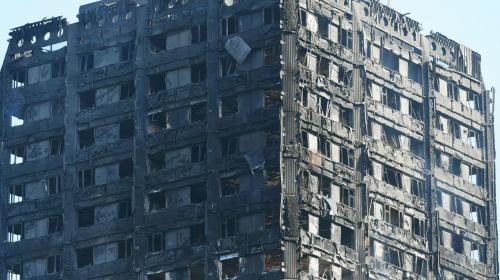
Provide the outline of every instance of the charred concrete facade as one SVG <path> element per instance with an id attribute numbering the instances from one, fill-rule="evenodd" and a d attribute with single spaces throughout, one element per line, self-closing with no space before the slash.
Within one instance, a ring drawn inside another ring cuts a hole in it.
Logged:
<path id="1" fill-rule="evenodd" d="M 481 78 L 481 55 L 439 33 L 422 35 L 419 23 L 373 0 L 107 0 L 81 6 L 77 23 L 69 24 L 62 18 L 52 18 L 13 29 L 1 73 L 0 98 L 2 105 L 0 199 L 0 271 L 1 279 L 185 280 L 242 279 L 498 279 L 493 130 L 493 90 L 487 90 Z"/>

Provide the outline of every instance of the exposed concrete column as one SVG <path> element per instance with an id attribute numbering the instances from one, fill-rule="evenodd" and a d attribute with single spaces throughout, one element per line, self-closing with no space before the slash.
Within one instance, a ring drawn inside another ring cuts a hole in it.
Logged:
<path id="1" fill-rule="evenodd" d="M 217 250 L 217 240 L 220 236 L 219 232 L 220 228 L 220 215 L 217 211 L 220 196 L 218 175 L 215 169 L 217 165 L 218 151 L 219 146 L 217 125 L 218 119 L 218 99 L 219 77 L 219 55 L 218 46 L 220 34 L 219 27 L 219 11 L 220 3 L 217 1 L 207 1 L 207 7 L 207 78 L 207 139 L 206 143 L 207 151 L 207 183 L 207 196 L 205 216 L 205 224 L 207 244 L 205 267 L 205 280 L 212 280 L 219 279 L 218 259 Z"/>
<path id="2" fill-rule="evenodd" d="M 144 201 L 145 179 L 147 172 L 147 158 L 145 146 L 146 128 L 146 102 L 148 89 L 147 86 L 147 77 L 145 69 L 145 59 L 148 53 L 146 44 L 147 38 L 148 6 L 142 5 L 136 9 L 136 21 L 137 25 L 135 43 L 136 48 L 135 65 L 135 75 L 134 79 L 135 89 L 135 112 L 134 116 L 135 120 L 134 164 L 134 177 L 132 187 L 132 202 L 134 222 L 134 248 L 133 252 L 134 266 L 134 270 L 137 274 L 137 279 L 146 279 L 145 275 L 144 266 L 147 247 L 145 235 L 143 230 L 144 226 Z"/>
<path id="3" fill-rule="evenodd" d="M 363 50 L 361 47 L 364 43 L 363 25 L 360 18 L 358 4 L 357 2 L 352 2 L 353 18 L 353 46 L 354 60 L 355 64 L 353 68 L 352 81 L 353 97 L 352 95 L 353 107 L 353 126 L 356 139 L 362 139 L 364 132 L 368 130 L 365 125 L 367 121 L 365 118 L 364 109 L 365 92 L 364 88 L 365 80 L 363 60 Z M 365 262 L 365 240 L 365 213 L 367 213 L 366 185 L 362 182 L 367 166 L 367 159 L 365 146 L 356 146 L 354 152 L 355 172 L 355 192 L 356 226 L 356 247 L 358 255 L 358 265 L 355 278 L 361 280 L 366 279 Z"/>
<path id="4" fill-rule="evenodd" d="M 283 32 L 282 39 L 283 43 L 282 52 L 284 73 L 282 82 L 282 86 L 284 95 L 283 100 L 283 106 L 281 116 L 281 145 L 282 159 L 280 168 L 283 175 L 281 215 L 283 240 L 284 248 L 284 264 L 285 270 L 284 279 L 298 279 L 298 275 L 300 256 L 299 252 L 300 246 L 300 229 L 299 222 L 300 212 L 299 208 L 300 198 L 299 186 L 297 181 L 298 163 L 298 147 L 297 142 L 299 131 L 297 120 L 298 107 L 295 96 L 298 90 L 298 83 L 296 80 L 298 68 L 297 61 L 297 47 L 298 43 L 297 32 L 298 1 L 290 0 L 282 0 L 283 10 Z"/>
<path id="5" fill-rule="evenodd" d="M 424 146 L 425 172 L 424 176 L 425 180 L 425 193 L 427 212 L 427 234 L 428 248 L 430 255 L 427 259 L 428 271 L 427 279 L 434 279 L 438 274 L 434 275 L 439 269 L 438 260 L 439 262 L 439 218 L 436 209 L 436 201 L 434 193 L 436 186 L 435 180 L 431 174 L 434 174 L 435 155 L 432 148 L 435 144 L 431 133 L 435 129 L 433 120 L 435 116 L 435 99 L 434 94 L 431 88 L 432 82 L 432 66 L 425 37 L 421 36 L 421 47 L 423 50 L 422 73 L 422 94 L 424 98 L 423 104 L 424 110 Z"/>
<path id="6" fill-rule="evenodd" d="M 78 83 L 80 72 L 78 56 L 78 51 L 80 32 L 80 25 L 75 24 L 68 27 L 68 41 L 66 61 L 67 65 L 66 91 L 65 104 L 65 115 L 64 119 L 65 131 L 64 163 L 63 164 L 64 173 L 62 190 L 63 206 L 63 213 L 64 228 L 63 233 L 62 272 L 63 279 L 72 279 L 72 273 L 76 265 L 76 253 L 73 246 L 75 231 L 77 226 L 76 213 L 74 206 L 74 192 L 78 188 L 77 171 L 74 164 L 75 150 L 78 146 L 76 134 L 77 130 L 75 116 L 79 112 L 78 91 Z"/>

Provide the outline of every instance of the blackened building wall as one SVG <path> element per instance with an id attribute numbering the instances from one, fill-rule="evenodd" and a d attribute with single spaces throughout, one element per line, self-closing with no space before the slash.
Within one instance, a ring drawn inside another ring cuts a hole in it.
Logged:
<path id="1" fill-rule="evenodd" d="M 375 1 L 207 0 L 126 0 L 97 2 L 80 7 L 78 23 L 68 24 L 64 18 L 54 18 L 13 29 L 2 69 L 1 98 L 2 105 L 1 220 L 0 272 L 4 279 L 342 279 L 497 279 L 497 266 L 492 99 L 493 92 L 486 90 L 481 78 L 480 55 L 441 34 L 421 35 L 419 23 Z"/>

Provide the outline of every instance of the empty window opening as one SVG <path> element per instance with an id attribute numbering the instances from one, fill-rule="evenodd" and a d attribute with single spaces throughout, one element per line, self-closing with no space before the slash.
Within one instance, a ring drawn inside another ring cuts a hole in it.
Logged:
<path id="1" fill-rule="evenodd" d="M 236 16 L 232 16 L 224 18 L 221 21 L 221 34 L 222 36 L 226 36 L 237 33 L 238 31 L 238 21 Z"/>
<path id="2" fill-rule="evenodd" d="M 239 112 L 239 102 L 238 95 L 234 95 L 229 97 L 221 98 L 220 103 L 220 116 L 223 117 L 235 114 Z"/>
<path id="3" fill-rule="evenodd" d="M 427 276 L 427 260 L 423 258 L 417 257 L 416 256 L 413 260 L 413 272 L 414 272 L 421 276 Z"/>
<path id="4" fill-rule="evenodd" d="M 267 25 L 274 24 L 278 24 L 280 21 L 280 11 L 279 7 L 275 6 L 270 7 L 264 8 L 264 24 Z"/>
<path id="5" fill-rule="evenodd" d="M 456 253 L 463 254 L 464 252 L 464 242 L 463 237 L 457 234 L 452 233 L 452 248 Z"/>
<path id="6" fill-rule="evenodd" d="M 470 183 L 481 187 L 484 187 L 484 179 L 485 177 L 484 170 L 475 166 L 471 165 L 469 168 L 469 175 L 468 179 Z"/>
<path id="7" fill-rule="evenodd" d="M 89 54 L 84 54 L 80 55 L 80 71 L 82 72 L 93 69 L 94 67 L 94 54 L 92 53 L 87 53 Z"/>
<path id="8" fill-rule="evenodd" d="M 207 116 L 207 106 L 205 102 L 201 102 L 193 105 L 190 107 L 190 123 L 192 124 L 205 121 Z"/>
<path id="9" fill-rule="evenodd" d="M 191 245 L 195 245 L 204 243 L 206 238 L 205 233 L 205 224 L 203 223 L 195 225 L 194 225 L 190 227 L 190 243 Z"/>
<path id="10" fill-rule="evenodd" d="M 129 61 L 133 59 L 134 47 L 135 45 L 132 43 L 128 43 L 120 47 L 120 61 Z"/>
<path id="11" fill-rule="evenodd" d="M 135 86 L 133 80 L 132 82 L 128 82 L 121 85 L 120 90 L 120 100 L 123 100 L 131 98 L 135 95 Z"/>
<path id="12" fill-rule="evenodd" d="M 76 250 L 77 258 L 77 264 L 78 268 L 82 268 L 88 266 L 92 266 L 93 264 L 93 249 L 92 247 L 88 247 L 86 248 L 78 249 Z"/>
<path id="13" fill-rule="evenodd" d="M 66 62 L 63 60 L 59 60 L 61 61 L 54 62 L 52 63 L 51 70 L 52 74 L 52 78 L 64 77 L 66 74 Z"/>
<path id="14" fill-rule="evenodd" d="M 134 137 L 135 132 L 134 121 L 135 120 L 128 120 L 120 122 L 120 139 L 125 139 Z"/>
<path id="15" fill-rule="evenodd" d="M 238 176 L 232 176 L 234 177 L 221 178 L 221 195 L 224 196 L 229 196 L 234 195 L 239 193 L 240 187 L 240 180 Z"/>
<path id="16" fill-rule="evenodd" d="M 331 142 L 326 139 L 327 138 L 323 136 L 319 136 L 318 138 L 319 146 L 319 150 L 320 154 L 326 156 L 327 158 L 331 158 Z"/>
<path id="17" fill-rule="evenodd" d="M 410 152 L 414 155 L 418 157 L 423 158 L 424 156 L 424 144 L 422 141 L 414 139 L 415 138 L 410 138 Z"/>
<path id="18" fill-rule="evenodd" d="M 340 122 L 344 125 L 348 127 L 353 127 L 353 114 L 352 110 L 348 108 L 341 107 L 339 108 L 340 118 Z"/>
<path id="19" fill-rule="evenodd" d="M 78 227 L 82 228 L 83 227 L 88 227 L 94 225 L 94 207 L 90 207 L 79 210 L 78 211 Z"/>
<path id="20" fill-rule="evenodd" d="M 331 239 L 331 235 L 332 223 L 328 218 L 319 218 L 319 222 L 318 235 L 326 239 Z"/>
<path id="21" fill-rule="evenodd" d="M 345 165 L 352 168 L 354 167 L 354 150 L 348 148 L 342 147 L 341 148 L 340 158 L 340 162 Z"/>
<path id="22" fill-rule="evenodd" d="M 224 55 L 225 56 L 221 56 L 220 61 L 220 76 L 223 77 L 234 74 L 238 72 L 238 65 L 236 61 L 232 57 Z"/>
<path id="23" fill-rule="evenodd" d="M 472 91 L 468 91 L 467 95 L 467 99 L 466 103 L 469 108 L 482 112 L 483 111 L 482 106 L 482 97 L 478 94 Z"/>
<path id="24" fill-rule="evenodd" d="M 424 182 L 420 180 L 413 178 L 411 178 L 411 192 L 413 195 L 418 197 L 424 199 L 424 194 L 425 196 L 424 189 Z"/>
<path id="25" fill-rule="evenodd" d="M 222 156 L 232 155 L 236 154 L 239 150 L 239 138 L 237 137 L 225 137 L 221 139 L 221 144 Z"/>
<path id="26" fill-rule="evenodd" d="M 79 184 L 79 188 L 87 187 L 89 186 L 93 186 L 95 183 L 94 169 L 83 169 L 85 170 L 80 170 L 78 174 Z"/>
<path id="27" fill-rule="evenodd" d="M 191 43 L 193 44 L 197 43 L 204 42 L 207 40 L 207 25 L 205 24 L 200 24 L 202 25 L 198 25 L 191 28 Z"/>
<path id="28" fill-rule="evenodd" d="M 191 163 L 196 163 L 205 161 L 206 157 L 206 143 L 199 143 L 201 144 L 197 144 L 191 147 Z"/>
<path id="29" fill-rule="evenodd" d="M 96 106 L 95 93 L 96 93 L 95 90 L 88 90 L 90 91 L 86 91 L 79 93 L 79 96 L 80 110 L 83 110 L 93 108 Z"/>
<path id="30" fill-rule="evenodd" d="M 330 77 L 330 61 L 324 58 L 320 57 L 319 62 L 319 74 L 326 77 Z"/>
<path id="31" fill-rule="evenodd" d="M 157 73 L 159 74 L 150 75 L 149 78 L 150 94 L 154 94 L 166 89 L 166 84 L 165 73 Z"/>
<path id="32" fill-rule="evenodd" d="M 149 212 L 152 212 L 167 208 L 167 201 L 166 192 L 164 191 L 159 191 L 161 192 L 157 192 L 148 194 L 149 206 Z"/>
<path id="33" fill-rule="evenodd" d="M 422 237 L 426 237 L 426 232 L 425 221 L 414 217 L 412 217 L 412 233 L 418 236 Z"/>
<path id="34" fill-rule="evenodd" d="M 387 166 L 384 166 L 383 171 L 383 181 L 386 182 L 386 183 L 398 188 L 402 188 L 402 174 L 398 171 L 397 170 Z"/>
<path id="35" fill-rule="evenodd" d="M 21 146 L 18 146 L 11 148 L 10 159 L 10 163 L 11 165 L 20 164 L 24 162 L 25 160 L 25 146 L 23 145 L 19 145 Z"/>
<path id="36" fill-rule="evenodd" d="M 401 268 L 402 266 L 402 254 L 398 249 L 394 248 L 384 245 L 384 261 L 393 265 Z"/>
<path id="37" fill-rule="evenodd" d="M 272 48 L 268 48 L 264 49 L 264 64 L 267 65 L 271 65 L 276 64 L 280 62 L 280 51 L 279 47 L 270 47 Z"/>
<path id="38" fill-rule="evenodd" d="M 80 149 L 93 146 L 95 143 L 95 129 L 93 128 L 88 128 L 90 129 L 86 129 L 78 131 L 78 135 L 79 145 Z"/>
<path id="39" fill-rule="evenodd" d="M 383 88 L 382 95 L 382 103 L 387 106 L 397 111 L 401 111 L 401 105 L 400 96 L 393 90 L 387 88 Z"/>
<path id="40" fill-rule="evenodd" d="M 61 233 L 63 229 L 63 216 L 61 215 L 57 215 L 48 218 L 48 234 L 59 233 Z"/>
<path id="41" fill-rule="evenodd" d="M 150 49 L 151 53 L 155 54 L 165 52 L 166 50 L 166 38 L 165 34 L 161 34 L 157 35 L 150 37 Z"/>
<path id="42" fill-rule="evenodd" d="M 472 203 L 470 205 L 469 219 L 476 223 L 484 225 L 486 220 L 485 213 L 485 208 L 481 206 L 478 206 Z"/>
<path id="43" fill-rule="evenodd" d="M 410 103 L 411 117 L 417 120 L 422 121 L 423 119 L 423 107 L 422 103 L 416 102 L 418 101 L 411 100 Z"/>
<path id="44" fill-rule="evenodd" d="M 389 50 L 383 48 L 382 55 L 382 64 L 387 68 L 393 71 L 398 72 L 399 72 L 399 56 L 395 54 Z"/>
<path id="45" fill-rule="evenodd" d="M 355 206 L 355 194 L 354 190 L 346 187 L 341 187 L 340 200 L 341 203 L 347 206 L 354 208 Z"/>
<path id="46" fill-rule="evenodd" d="M 340 41 L 341 45 L 349 49 L 353 49 L 353 33 L 351 29 L 343 29 L 342 27 L 340 37 Z"/>
<path id="47" fill-rule="evenodd" d="M 383 142 L 387 145 L 391 147 L 396 149 L 400 149 L 401 148 L 400 137 L 400 133 L 393 128 L 388 126 L 383 125 L 382 138 Z"/>
<path id="48" fill-rule="evenodd" d="M 419 64 L 414 63 L 411 61 L 409 61 L 408 66 L 408 78 L 420 84 L 422 83 L 422 66 Z"/>
<path id="49" fill-rule="evenodd" d="M 192 83 L 196 83 L 201 82 L 206 80 L 207 75 L 207 71 L 206 62 L 202 62 L 191 66 L 191 81 Z"/>
<path id="50" fill-rule="evenodd" d="M 134 168 L 133 161 L 130 157 L 129 159 L 126 159 L 119 162 L 119 177 L 122 178 L 133 177 L 133 170 Z"/>
<path id="51" fill-rule="evenodd" d="M 165 152 L 161 151 L 156 153 L 148 155 L 148 163 L 149 171 L 151 172 L 155 172 L 161 170 L 165 168 Z"/>
<path id="52" fill-rule="evenodd" d="M 400 211 L 387 205 L 385 205 L 385 211 L 384 209 L 385 214 L 384 218 L 386 222 L 394 226 L 401 228 L 403 228 L 403 221 L 404 223 L 403 216 L 403 212 Z"/>
<path id="53" fill-rule="evenodd" d="M 64 150 L 64 142 L 63 138 L 58 138 L 50 140 L 50 155 L 59 155 L 63 154 Z"/>
<path id="54" fill-rule="evenodd" d="M 49 256 L 47 259 L 47 263 L 46 266 L 47 270 L 46 270 L 48 275 L 49 274 L 57 273 L 61 272 L 61 255 L 57 255 L 53 256 Z"/>
<path id="55" fill-rule="evenodd" d="M 201 183 L 193 185 L 190 188 L 190 201 L 192 204 L 196 204 L 205 202 L 207 198 L 207 188 L 206 183 Z"/>
<path id="56" fill-rule="evenodd" d="M 349 70 L 344 67 L 340 66 L 339 67 L 338 79 L 340 83 L 340 84 L 346 87 L 352 87 L 352 70 Z"/>
<path id="57" fill-rule="evenodd" d="M 233 218 L 227 218 L 222 220 L 221 225 L 221 238 L 224 238 L 236 235 L 238 227 L 238 219 L 235 217 L 231 217 Z"/>
<path id="58" fill-rule="evenodd" d="M 280 90 L 276 89 L 270 89 L 264 91 L 264 102 L 265 106 L 271 106 L 275 104 L 281 104 L 282 100 L 281 99 L 281 94 Z"/>
<path id="59" fill-rule="evenodd" d="M 457 101 L 461 100 L 460 99 L 460 92 L 459 88 L 456 84 L 449 82 L 448 81 L 447 88 L 447 96 L 451 99 Z"/>
<path id="60" fill-rule="evenodd" d="M 341 245 L 343 245 L 350 248 L 355 249 L 355 235 L 356 237 L 354 230 L 351 229 L 344 226 L 341 226 Z"/>
<path id="61" fill-rule="evenodd" d="M 148 251 L 149 253 L 153 253 L 163 251 L 165 248 L 165 234 L 163 233 L 155 233 L 148 235 L 147 239 Z"/>

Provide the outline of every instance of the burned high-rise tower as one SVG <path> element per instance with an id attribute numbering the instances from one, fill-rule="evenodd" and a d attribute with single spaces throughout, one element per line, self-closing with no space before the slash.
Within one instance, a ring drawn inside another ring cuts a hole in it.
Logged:
<path id="1" fill-rule="evenodd" d="M 487 280 L 498 279 L 492 95 L 481 80 L 481 55 L 439 33 L 422 35 L 419 23 L 373 0 L 105 0 L 80 7 L 77 23 L 69 24 L 64 18 L 53 18 L 12 29 L 0 79 L 1 126 L 0 197 L 0 279 L 90 279 L 94 280 L 337 279 L 420 279 Z"/>

